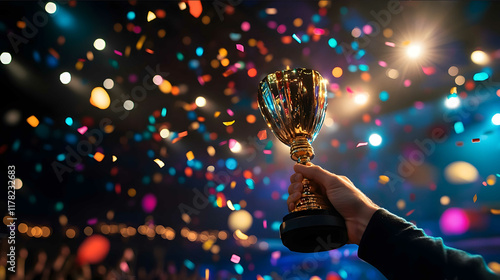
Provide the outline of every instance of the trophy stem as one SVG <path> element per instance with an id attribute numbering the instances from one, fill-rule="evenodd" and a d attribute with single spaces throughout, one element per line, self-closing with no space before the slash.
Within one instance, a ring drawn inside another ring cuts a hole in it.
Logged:
<path id="1" fill-rule="evenodd" d="M 302 182 L 303 186 L 303 189 L 301 197 L 296 204 L 294 210 L 291 212 L 296 212 L 300 211 L 318 209 L 328 210 L 332 208 L 331 204 L 324 201 L 323 196 L 320 195 L 321 191 L 317 189 L 317 186 L 313 186 L 307 178 L 304 178 Z M 308 140 L 305 136 L 298 136 L 293 139 L 290 150 L 291 158 L 296 161 L 300 164 L 307 164 L 314 156 L 314 151 Z"/>

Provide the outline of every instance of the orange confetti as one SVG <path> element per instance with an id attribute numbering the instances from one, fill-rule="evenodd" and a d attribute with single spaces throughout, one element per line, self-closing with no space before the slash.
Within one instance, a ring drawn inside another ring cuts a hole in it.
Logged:
<path id="1" fill-rule="evenodd" d="M 52 48 L 49 48 L 49 52 L 52 56 L 58 60 L 60 59 L 60 56 L 56 50 Z"/>
<path id="2" fill-rule="evenodd" d="M 101 162 L 104 158 L 104 154 L 100 153 L 101 152 L 96 152 L 94 155 L 94 159 L 99 162 Z"/>
<path id="3" fill-rule="evenodd" d="M 186 158 L 187 156 L 188 161 L 193 160 L 195 157 L 192 151 L 190 151 L 186 153 Z"/>
<path id="4" fill-rule="evenodd" d="M 473 198 L 473 199 L 474 204 L 477 200 L 477 194 L 475 194 Z"/>
<path id="5" fill-rule="evenodd" d="M 261 130 L 260 132 L 259 130 L 257 137 L 258 135 L 259 140 L 262 140 L 267 139 L 267 131 L 265 130 Z"/>
<path id="6" fill-rule="evenodd" d="M 235 123 L 235 120 L 231 121 L 225 122 L 222 123 L 226 126 L 230 126 Z"/>
<path id="7" fill-rule="evenodd" d="M 490 212 L 495 215 L 500 215 L 500 209 L 490 209 Z"/>
<path id="8" fill-rule="evenodd" d="M 145 49 L 145 51 L 151 54 L 154 54 L 154 51 L 150 49 Z"/>
<path id="9" fill-rule="evenodd" d="M 182 131 L 184 132 L 180 132 L 178 135 L 178 137 L 182 137 L 180 138 L 187 136 L 188 134 L 188 132 L 186 131 Z"/>
<path id="10" fill-rule="evenodd" d="M 33 115 L 31 116 L 27 119 L 28 124 L 29 124 L 33 127 L 37 127 L 39 124 L 39 120 Z"/>
<path id="11" fill-rule="evenodd" d="M 191 1 L 186 1 L 189 6 L 189 11 L 192 16 L 196 18 L 197 18 L 201 15 L 203 8 L 200 0 L 189 0 Z"/>

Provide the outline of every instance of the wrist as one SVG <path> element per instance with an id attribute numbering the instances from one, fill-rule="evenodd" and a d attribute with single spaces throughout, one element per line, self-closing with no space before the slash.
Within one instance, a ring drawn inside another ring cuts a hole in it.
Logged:
<path id="1" fill-rule="evenodd" d="M 365 231 L 373 215 L 380 207 L 379 207 L 375 205 L 368 205 L 362 209 L 359 214 L 357 219 L 356 220 L 356 224 L 355 228 L 354 237 L 355 240 L 352 240 L 353 243 L 359 245 Z"/>

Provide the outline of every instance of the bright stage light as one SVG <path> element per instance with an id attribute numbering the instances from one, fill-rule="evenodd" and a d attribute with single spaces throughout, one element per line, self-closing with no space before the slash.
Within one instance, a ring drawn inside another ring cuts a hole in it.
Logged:
<path id="1" fill-rule="evenodd" d="M 104 40 L 100 38 L 99 38 L 95 40 L 93 45 L 94 45 L 95 48 L 100 51 L 103 50 L 106 46 L 106 44 Z"/>
<path id="2" fill-rule="evenodd" d="M 498 113 L 494 115 L 491 120 L 494 125 L 500 125 L 500 113 Z"/>
<path id="3" fill-rule="evenodd" d="M 66 84 L 70 83 L 71 79 L 71 74 L 68 72 L 64 72 L 60 74 L 60 80 L 62 84 Z"/>
<path id="4" fill-rule="evenodd" d="M 458 107 L 459 106 L 461 102 L 460 103 L 460 98 L 457 96 L 449 96 L 445 101 L 445 106 L 450 109 L 454 109 Z"/>
<path id="5" fill-rule="evenodd" d="M 368 99 L 368 95 L 365 93 L 359 93 L 354 96 L 354 102 L 359 105 L 363 105 L 367 103 Z"/>
<path id="6" fill-rule="evenodd" d="M 12 59 L 12 58 L 11 54 L 7 52 L 3 52 L 0 56 L 0 60 L 2 64 L 6 65 L 11 63 Z"/>
<path id="7" fill-rule="evenodd" d="M 133 109 L 134 107 L 134 102 L 130 100 L 126 100 L 123 104 L 124 109 L 129 111 Z"/>
<path id="8" fill-rule="evenodd" d="M 407 55 L 412 59 L 416 59 L 417 58 L 421 55 L 422 51 L 422 47 L 419 45 L 413 44 L 409 46 L 408 47 L 406 51 Z"/>
<path id="9" fill-rule="evenodd" d="M 170 132 L 167 128 L 163 128 L 160 132 L 160 136 L 163 138 L 167 138 L 169 136 Z"/>
<path id="10" fill-rule="evenodd" d="M 373 146 L 379 146 L 382 142 L 382 137 L 378 134 L 374 133 L 370 135 L 369 139 L 369 143 Z"/>
<path id="11" fill-rule="evenodd" d="M 204 97 L 200 96 L 196 98 L 195 102 L 198 107 L 204 107 L 206 104 L 206 99 Z"/>
<path id="12" fill-rule="evenodd" d="M 477 51 L 472 52 L 471 56 L 471 60 L 476 64 L 481 65 L 485 65 L 489 63 L 490 62 L 490 58 L 489 57 L 485 52 L 480 50 L 475 50 Z"/>
<path id="13" fill-rule="evenodd" d="M 57 10 L 57 8 L 56 4 L 52 2 L 48 2 L 45 6 L 45 8 L 46 12 L 50 14 L 54 14 Z"/>

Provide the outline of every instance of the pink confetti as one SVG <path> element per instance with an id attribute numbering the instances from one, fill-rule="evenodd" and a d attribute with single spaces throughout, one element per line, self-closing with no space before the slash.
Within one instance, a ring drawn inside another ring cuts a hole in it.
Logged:
<path id="1" fill-rule="evenodd" d="M 123 52 L 117 51 L 119 50 L 114 50 L 114 53 L 120 56 L 124 55 L 121 53 Z"/>
<path id="2" fill-rule="evenodd" d="M 223 141 L 219 143 L 219 146 L 225 145 L 227 143 L 227 139 L 226 141 Z"/>
<path id="3" fill-rule="evenodd" d="M 88 220 L 87 223 L 89 225 L 95 225 L 97 223 L 98 219 L 96 218 L 92 218 Z"/>
<path id="4" fill-rule="evenodd" d="M 272 151 L 270 150 L 264 150 L 263 153 L 266 154 L 272 154 Z"/>
<path id="5" fill-rule="evenodd" d="M 318 28 L 314 28 L 313 33 L 316 35 L 323 35 L 325 34 L 325 30 L 323 29 Z"/>
<path id="6" fill-rule="evenodd" d="M 199 83 L 201 84 L 199 85 L 204 85 L 205 83 L 202 77 L 203 76 L 198 76 L 198 78 L 197 78 Z"/>
<path id="7" fill-rule="evenodd" d="M 422 67 L 422 69 L 425 75 L 433 75 L 436 71 L 436 69 L 435 68 L 431 66 L 432 67 Z"/>
<path id="8" fill-rule="evenodd" d="M 267 228 L 267 220 L 263 220 L 263 226 L 266 230 Z"/>
<path id="9" fill-rule="evenodd" d="M 129 268 L 128 264 L 124 261 L 120 263 L 120 269 L 124 272 L 129 272 Z"/>
<path id="10" fill-rule="evenodd" d="M 240 256 L 233 254 L 231 258 L 231 262 L 235 263 L 239 263 L 241 258 L 240 257 Z"/>
<path id="11" fill-rule="evenodd" d="M 240 44 L 236 44 L 236 49 L 242 52 L 244 52 L 244 46 Z"/>
<path id="12" fill-rule="evenodd" d="M 404 86 L 407 87 L 409 87 L 411 84 L 411 80 L 407 79 L 404 81 Z"/>
<path id="13" fill-rule="evenodd" d="M 353 92 L 353 91 L 349 86 L 347 87 L 346 88 L 347 92 L 352 94 Z"/>
<path id="14" fill-rule="evenodd" d="M 81 134 L 83 135 L 88 129 L 87 126 L 83 126 L 77 129 L 77 131 Z"/>
<path id="15" fill-rule="evenodd" d="M 377 126 L 381 126 L 382 124 L 382 123 L 378 118 L 377 120 L 376 118 L 375 123 Z"/>
<path id="16" fill-rule="evenodd" d="M 230 139 L 229 142 L 229 148 L 231 149 L 236 145 L 237 141 L 234 139 Z"/>
<path id="17" fill-rule="evenodd" d="M 378 64 L 382 67 L 387 67 L 387 63 L 384 61 L 379 61 Z"/>
<path id="18" fill-rule="evenodd" d="M 390 47 L 395 47 L 396 46 L 395 43 L 391 42 L 385 42 L 385 46 L 386 45 Z"/>
<path id="19" fill-rule="evenodd" d="M 357 144 L 356 148 L 359 147 L 365 146 L 369 143 L 365 142 L 361 142 Z"/>
<path id="20" fill-rule="evenodd" d="M 234 116 L 234 114 L 232 110 L 228 109 L 227 108 L 227 112 L 229 116 Z"/>
<path id="21" fill-rule="evenodd" d="M 487 186 L 487 183 L 483 181 L 483 183 L 482 181 L 483 186 Z"/>

